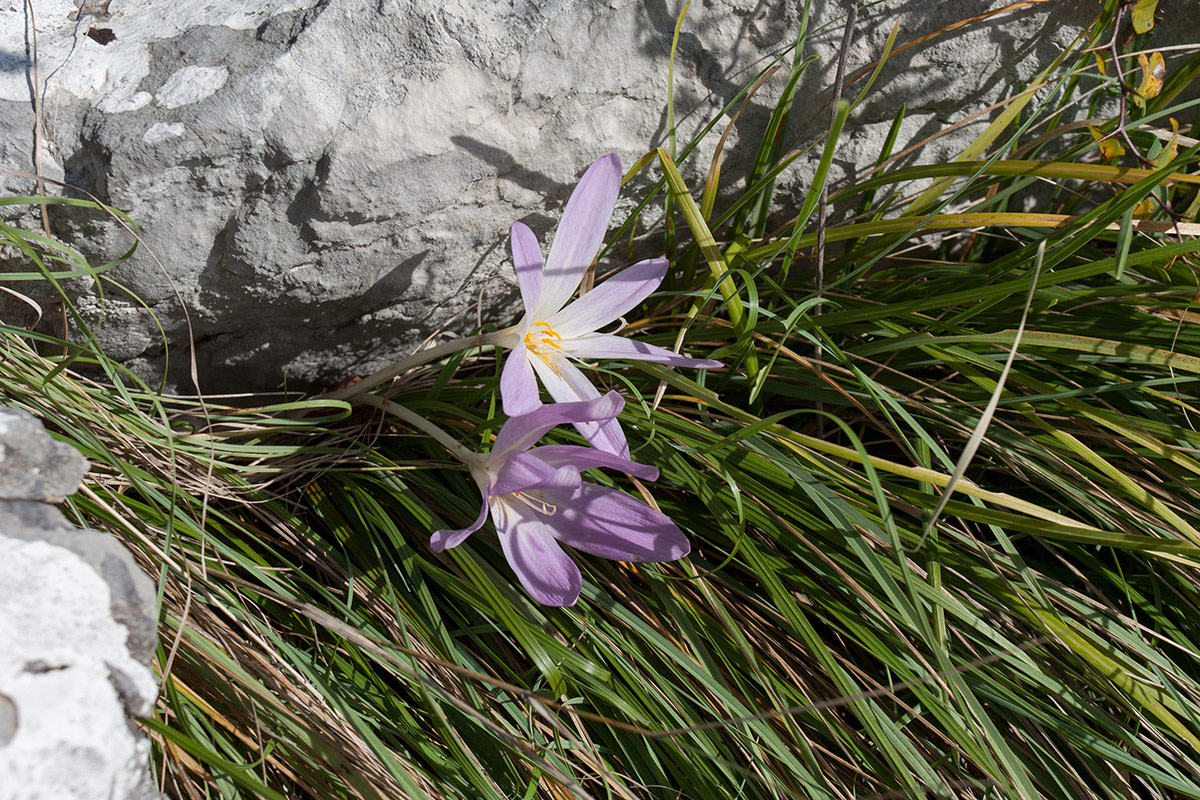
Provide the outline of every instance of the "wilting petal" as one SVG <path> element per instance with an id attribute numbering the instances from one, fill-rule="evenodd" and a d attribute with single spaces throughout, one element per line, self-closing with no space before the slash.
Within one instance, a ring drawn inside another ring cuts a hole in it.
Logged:
<path id="1" fill-rule="evenodd" d="M 542 271 L 543 267 L 539 242 L 531 230 L 524 224 L 518 221 L 512 224 L 510 234 L 515 272 L 526 312 L 535 308 L 541 295 Z"/>
<path id="2" fill-rule="evenodd" d="M 564 338 L 570 338 L 595 331 L 610 324 L 631 310 L 652 293 L 661 284 L 669 264 L 666 259 L 656 258 L 637 263 L 608 278 L 593 289 L 552 317 L 550 323 Z"/>
<path id="3" fill-rule="evenodd" d="M 498 529 L 502 549 L 509 564 L 531 597 L 538 602 L 550 606 L 571 606 L 578 598 L 581 587 L 581 577 L 578 567 L 563 550 L 542 521 L 524 516 L 510 504 L 506 504 L 503 515 L 508 523 Z"/>
<path id="4" fill-rule="evenodd" d="M 430 546 L 433 551 L 440 553 L 447 549 L 455 547 L 460 544 L 473 533 L 479 530 L 483 525 L 487 517 L 489 505 L 486 496 L 483 501 L 481 510 L 475 521 L 466 528 L 458 530 L 443 529 L 433 532 L 430 541 Z"/>
<path id="5" fill-rule="evenodd" d="M 593 468 L 611 468 L 650 481 L 658 480 L 659 470 L 655 467 L 628 460 L 609 452 L 592 447 L 582 447 L 574 445 L 548 445 L 529 450 L 529 455 L 537 458 L 549 466 L 555 468 L 569 466 L 581 471 Z"/>
<path id="6" fill-rule="evenodd" d="M 530 361 L 528 350 L 523 346 L 519 346 L 508 353 L 501 375 L 500 388 L 503 410 L 509 417 L 530 413 L 542 405 L 539 395 L 539 390 Z"/>
<path id="7" fill-rule="evenodd" d="M 647 361 L 681 367 L 709 369 L 719 368 L 723 366 L 722 362 L 709 359 L 699 359 L 687 357 L 661 347 L 624 337 L 608 334 L 591 334 L 571 340 L 569 344 L 571 355 L 584 360 L 614 358 Z"/>
<path id="8" fill-rule="evenodd" d="M 553 359 L 553 365 L 538 359 L 530 359 L 535 371 L 555 401 L 555 405 L 582 400 L 589 400 L 599 396 L 599 392 L 579 369 L 567 359 L 561 356 Z M 574 423 L 578 431 L 594 446 L 628 459 L 629 448 L 622 430 L 615 417 L 597 421 L 579 421 Z"/>
<path id="9" fill-rule="evenodd" d="M 600 397 L 593 387 L 589 402 L 562 402 L 544 405 L 527 414 L 511 417 L 502 427 L 498 433 L 489 458 L 498 458 L 509 452 L 527 450 L 552 428 L 565 423 L 578 423 L 590 420 L 614 418 L 623 409 L 624 401 L 615 391 Z"/>
<path id="10" fill-rule="evenodd" d="M 621 185 L 622 171 L 620 159 L 614 152 L 598 159 L 586 171 L 569 199 L 551 245 L 543 275 L 541 296 L 530 316 L 531 321 L 544 320 L 563 306 L 577 288 L 586 270 L 598 252 L 610 221 Z"/>
<path id="11" fill-rule="evenodd" d="M 680 529 L 662 513 L 629 495 L 585 481 L 568 502 L 561 502 L 551 522 L 553 531 L 560 541 L 578 550 L 613 560 L 652 562 L 675 560 L 690 553 L 690 542 Z"/>
<path id="12" fill-rule="evenodd" d="M 498 497 L 516 492 L 528 492 L 548 490 L 558 492 L 563 491 L 572 492 L 580 486 L 581 482 L 578 468 L 568 465 L 551 465 L 528 453 L 513 453 L 506 461 L 494 483 L 488 490 L 489 497 Z"/>

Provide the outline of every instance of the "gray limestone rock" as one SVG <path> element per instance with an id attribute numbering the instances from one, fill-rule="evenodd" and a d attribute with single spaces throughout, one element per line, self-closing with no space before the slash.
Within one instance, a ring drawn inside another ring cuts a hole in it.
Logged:
<path id="1" fill-rule="evenodd" d="M 108 534 L 74 528 L 50 502 L 75 492 L 88 465 L 76 451 L 50 438 L 34 418 L 22 410 L 0 409 L 0 586 L 0 800 L 30 800 L 53 797 L 141 800 L 157 797 L 148 767 L 149 741 L 130 721 L 151 714 L 158 683 L 149 666 L 156 644 L 155 587 L 118 541 Z"/>
<path id="2" fill-rule="evenodd" d="M 541 235 L 550 230 L 577 176 L 597 156 L 615 149 L 628 164 L 666 139 L 666 74 L 677 4 L 623 0 L 517 0 L 500 4 L 463 0 L 232 0 L 221 2 L 43 0 L 37 4 L 39 83 L 45 122 L 40 158 L 44 173 L 79 186 L 132 215 L 149 246 L 112 273 L 151 309 L 109 291 L 99 337 L 109 352 L 149 375 L 162 367 L 164 343 L 150 311 L 166 329 L 177 386 L 187 390 L 188 341 L 193 339 L 203 390 L 325 386 L 383 366 L 446 325 L 462 331 L 473 324 L 472 306 L 480 297 L 497 323 L 516 297 L 506 261 L 508 225 L 519 218 Z M 908 103 L 900 145 L 917 141 L 1012 93 L 1058 54 L 1096 12 L 1093 0 L 1064 0 L 1013 12 L 956 31 L 895 57 L 851 122 L 835 163 L 838 176 L 871 166 L 900 103 Z M 685 142 L 795 39 L 799 4 L 752 0 L 697 0 L 683 26 L 674 80 L 679 136 Z M 0 7 L 0 164 L 29 169 L 35 157 L 26 51 L 30 28 L 25 3 Z M 901 25 L 900 43 L 1002 4 L 991 0 L 886 0 L 863 8 L 849 62 L 853 70 L 877 57 L 894 20 Z M 810 51 L 819 58 L 803 77 L 794 113 L 797 128 L 819 112 L 830 88 L 846 4 L 814 0 Z M 111 219 L 57 206 L 51 219 L 56 233 L 100 263 L 128 248 L 130 235 Z M 728 146 L 729 175 L 746 162 L 787 74 L 783 69 L 751 103 Z M 780 181 L 781 204 L 801 201 L 818 154 L 814 152 Z M 939 141 L 926 158 L 951 158 L 981 129 L 983 119 Z M 91 320 L 100 319 L 101 306 L 82 279 L 71 286 Z M 1171 10 L 1177 29 L 1195 29 L 1195 8 Z M 31 182 L 8 175 L 0 180 L 27 192 Z M 823 115 L 800 144 L 825 126 Z"/>
<path id="3" fill-rule="evenodd" d="M 88 468 L 86 460 L 70 446 L 56 441 L 46 434 L 41 423 L 28 413 L 10 410 L 0 410 L 0 501 L 34 501 L 38 503 L 56 503 L 75 492 Z"/>

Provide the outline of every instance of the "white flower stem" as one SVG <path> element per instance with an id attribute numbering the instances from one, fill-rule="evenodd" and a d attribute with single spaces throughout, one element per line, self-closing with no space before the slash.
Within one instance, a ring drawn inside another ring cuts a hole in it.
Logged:
<path id="1" fill-rule="evenodd" d="M 389 381 L 415 367 L 434 361 L 463 350 L 495 344 L 495 334 L 489 333 L 448 341 L 420 350 L 404 359 L 357 382 L 343 389 L 323 395 L 327 399 L 354 401 L 359 400 L 372 389 Z"/>
<path id="2" fill-rule="evenodd" d="M 401 419 L 413 427 L 427 434 L 448 450 L 458 460 L 468 467 L 476 467 L 482 459 L 481 455 L 466 448 L 445 431 L 411 410 L 397 403 L 369 394 L 364 394 L 354 399 L 355 401 L 378 408 Z"/>

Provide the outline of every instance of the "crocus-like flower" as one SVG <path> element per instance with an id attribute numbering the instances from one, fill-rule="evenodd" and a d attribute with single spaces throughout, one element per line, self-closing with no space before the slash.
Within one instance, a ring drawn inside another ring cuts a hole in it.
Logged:
<path id="1" fill-rule="evenodd" d="M 659 470 L 599 449 L 573 445 L 550 445 L 531 448 L 547 431 L 559 424 L 603 421 L 615 418 L 625 403 L 614 391 L 593 400 L 543 405 L 528 414 L 511 417 L 498 432 L 492 450 L 467 464 L 484 497 L 479 517 L 467 529 L 435 531 L 430 545 L 436 553 L 456 546 L 483 526 L 489 511 L 507 561 L 531 596 L 543 605 L 573 606 L 581 590 L 581 572 L 560 546 L 560 542 L 593 555 L 621 561 L 652 562 L 675 560 L 688 554 L 691 545 L 681 530 L 664 514 L 629 495 L 582 480 L 580 471 L 596 467 L 610 467 L 647 480 L 656 480 Z"/>
<path id="2" fill-rule="evenodd" d="M 590 166 L 570 197 L 543 268 L 539 243 L 530 229 L 519 221 L 512 224 L 511 237 L 514 264 L 525 312 L 518 324 L 496 335 L 496 344 L 512 349 L 504 365 L 500 385 L 504 412 L 510 416 L 528 413 L 541 405 L 535 373 L 556 402 L 593 399 L 601 395 L 572 360 L 587 362 L 598 358 L 617 358 L 649 361 L 683 367 L 712 368 L 723 366 L 719 361 L 689 358 L 667 349 L 598 331 L 620 319 L 658 287 L 666 274 L 668 260 L 657 257 L 632 265 L 567 305 L 601 246 L 614 209 L 622 178 L 622 166 L 616 153 L 605 155 Z M 586 422 L 576 426 L 593 445 L 627 458 L 629 453 L 624 434 L 615 419 L 599 422 Z"/>

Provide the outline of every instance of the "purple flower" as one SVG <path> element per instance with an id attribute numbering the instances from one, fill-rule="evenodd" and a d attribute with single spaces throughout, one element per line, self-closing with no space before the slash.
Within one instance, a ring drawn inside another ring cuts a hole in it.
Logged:
<path id="1" fill-rule="evenodd" d="M 495 343 L 512 350 L 504 365 L 500 385 L 504 412 L 511 416 L 525 414 L 541 406 L 535 373 L 557 402 L 595 399 L 601 395 L 572 360 L 588 361 L 599 358 L 618 358 L 649 361 L 685 367 L 712 368 L 723 366 L 719 361 L 688 358 L 671 350 L 596 331 L 619 320 L 658 287 L 666 274 L 667 260 L 659 257 L 634 264 L 578 299 L 567 305 L 600 247 L 612 215 L 622 180 L 622 166 L 616 153 L 605 155 L 591 165 L 570 197 L 544 267 L 538 242 L 531 230 L 519 221 L 512 224 L 511 237 L 514 265 L 526 313 L 517 325 L 498 334 Z M 624 457 L 629 457 L 627 442 L 616 418 L 575 424 L 592 445 Z"/>
<path id="2" fill-rule="evenodd" d="M 654 562 L 682 559 L 691 549 L 685 534 L 664 514 L 629 495 L 581 480 L 581 470 L 607 466 L 650 481 L 658 477 L 657 469 L 596 448 L 571 445 L 549 445 L 530 449 L 549 429 L 561 424 L 613 420 L 625 404 L 618 394 L 611 392 L 594 400 L 544 405 L 529 413 L 509 418 L 498 433 L 492 451 L 467 464 L 484 497 L 478 518 L 464 530 L 437 530 L 431 537 L 431 548 L 437 553 L 456 546 L 482 527 L 490 511 L 505 557 L 527 591 L 540 604 L 565 607 L 575 603 L 582 587 L 579 568 L 560 546 L 560 542 L 593 555 L 621 561 Z"/>

